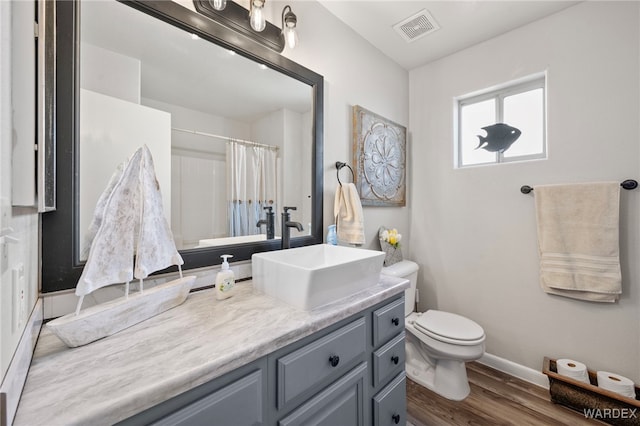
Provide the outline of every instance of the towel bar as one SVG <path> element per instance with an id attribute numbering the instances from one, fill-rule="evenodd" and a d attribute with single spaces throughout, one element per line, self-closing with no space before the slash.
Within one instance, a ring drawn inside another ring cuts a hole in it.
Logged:
<path id="1" fill-rule="evenodd" d="M 637 181 L 632 179 L 628 179 L 620 183 L 620 185 L 623 189 L 630 190 L 636 189 L 638 187 L 638 183 Z M 523 185 L 520 189 L 521 193 L 526 194 L 528 194 L 534 190 L 534 188 L 528 185 Z"/>

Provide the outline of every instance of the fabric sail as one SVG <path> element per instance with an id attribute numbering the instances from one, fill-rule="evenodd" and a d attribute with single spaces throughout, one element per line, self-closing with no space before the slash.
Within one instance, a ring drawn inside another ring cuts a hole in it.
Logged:
<path id="1" fill-rule="evenodd" d="M 163 211 L 161 193 L 156 177 L 151 153 L 146 145 L 137 150 L 122 169 L 118 168 L 98 201 L 88 238 L 93 235 L 86 264 L 76 287 L 76 296 L 83 296 L 107 285 L 128 282 L 135 278 L 145 278 L 151 273 L 173 265 L 182 265 L 183 261 L 177 250 L 173 237 Z"/>
<path id="2" fill-rule="evenodd" d="M 84 239 L 83 248 L 81 252 L 80 259 L 88 259 L 89 250 L 102 223 L 106 205 L 113 191 L 120 181 L 128 161 L 125 161 L 117 166 L 116 170 L 111 177 L 106 188 L 100 196 L 96 204 L 94 211 L 94 215 Z"/>
<path id="3" fill-rule="evenodd" d="M 140 193 L 140 235 L 138 241 L 134 274 L 135 278 L 141 279 L 156 271 L 161 270 L 173 265 L 182 265 L 184 262 L 177 250 L 174 239 L 167 220 L 164 214 L 161 191 L 156 177 L 153 160 L 150 150 L 146 145 L 142 147 L 142 166 L 140 172 L 140 184 L 142 189 Z"/>
<path id="4" fill-rule="evenodd" d="M 142 154 L 142 150 L 138 149 L 133 155 L 126 165 L 122 174 L 109 195 L 102 211 L 96 213 L 101 216 L 100 224 L 91 245 L 86 263 L 76 288 L 76 296 L 84 296 L 102 287 L 112 284 L 131 281 L 133 277 L 133 256 L 135 252 L 135 240 L 139 232 L 140 204 L 140 170 Z"/>

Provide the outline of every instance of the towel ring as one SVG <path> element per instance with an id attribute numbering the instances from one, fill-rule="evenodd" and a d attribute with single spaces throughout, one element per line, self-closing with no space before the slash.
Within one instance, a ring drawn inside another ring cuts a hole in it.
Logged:
<path id="1" fill-rule="evenodd" d="M 352 168 L 346 163 L 344 162 L 337 161 L 335 164 L 337 171 L 336 173 L 338 182 L 342 187 L 342 183 L 339 176 L 340 171 L 343 167 L 347 167 L 351 172 L 352 177 L 352 181 L 355 182 L 355 175 Z"/>

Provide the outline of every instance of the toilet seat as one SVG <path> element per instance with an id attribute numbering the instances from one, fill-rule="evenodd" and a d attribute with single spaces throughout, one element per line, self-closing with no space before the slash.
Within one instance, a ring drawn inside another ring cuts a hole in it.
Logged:
<path id="1" fill-rule="evenodd" d="M 413 324 L 416 331 L 420 332 L 436 340 L 446 343 L 465 346 L 477 345 L 485 340 L 485 336 L 484 331 L 481 326 L 469 319 L 459 315 L 447 312 L 435 310 L 430 310 L 418 316 Z"/>

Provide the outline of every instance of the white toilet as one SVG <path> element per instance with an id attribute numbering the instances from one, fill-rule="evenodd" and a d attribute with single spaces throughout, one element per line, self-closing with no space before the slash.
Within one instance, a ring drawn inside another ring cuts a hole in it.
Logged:
<path id="1" fill-rule="evenodd" d="M 405 291 L 406 362 L 406 373 L 409 378 L 446 398 L 459 401 L 465 399 L 470 391 L 464 362 L 479 359 L 484 353 L 485 334 L 481 326 L 471 320 L 456 314 L 435 310 L 429 310 L 424 313 L 413 312 L 415 304 L 418 266 L 415 262 L 404 260 L 388 267 L 383 267 L 381 274 L 410 279 L 411 287 Z"/>

